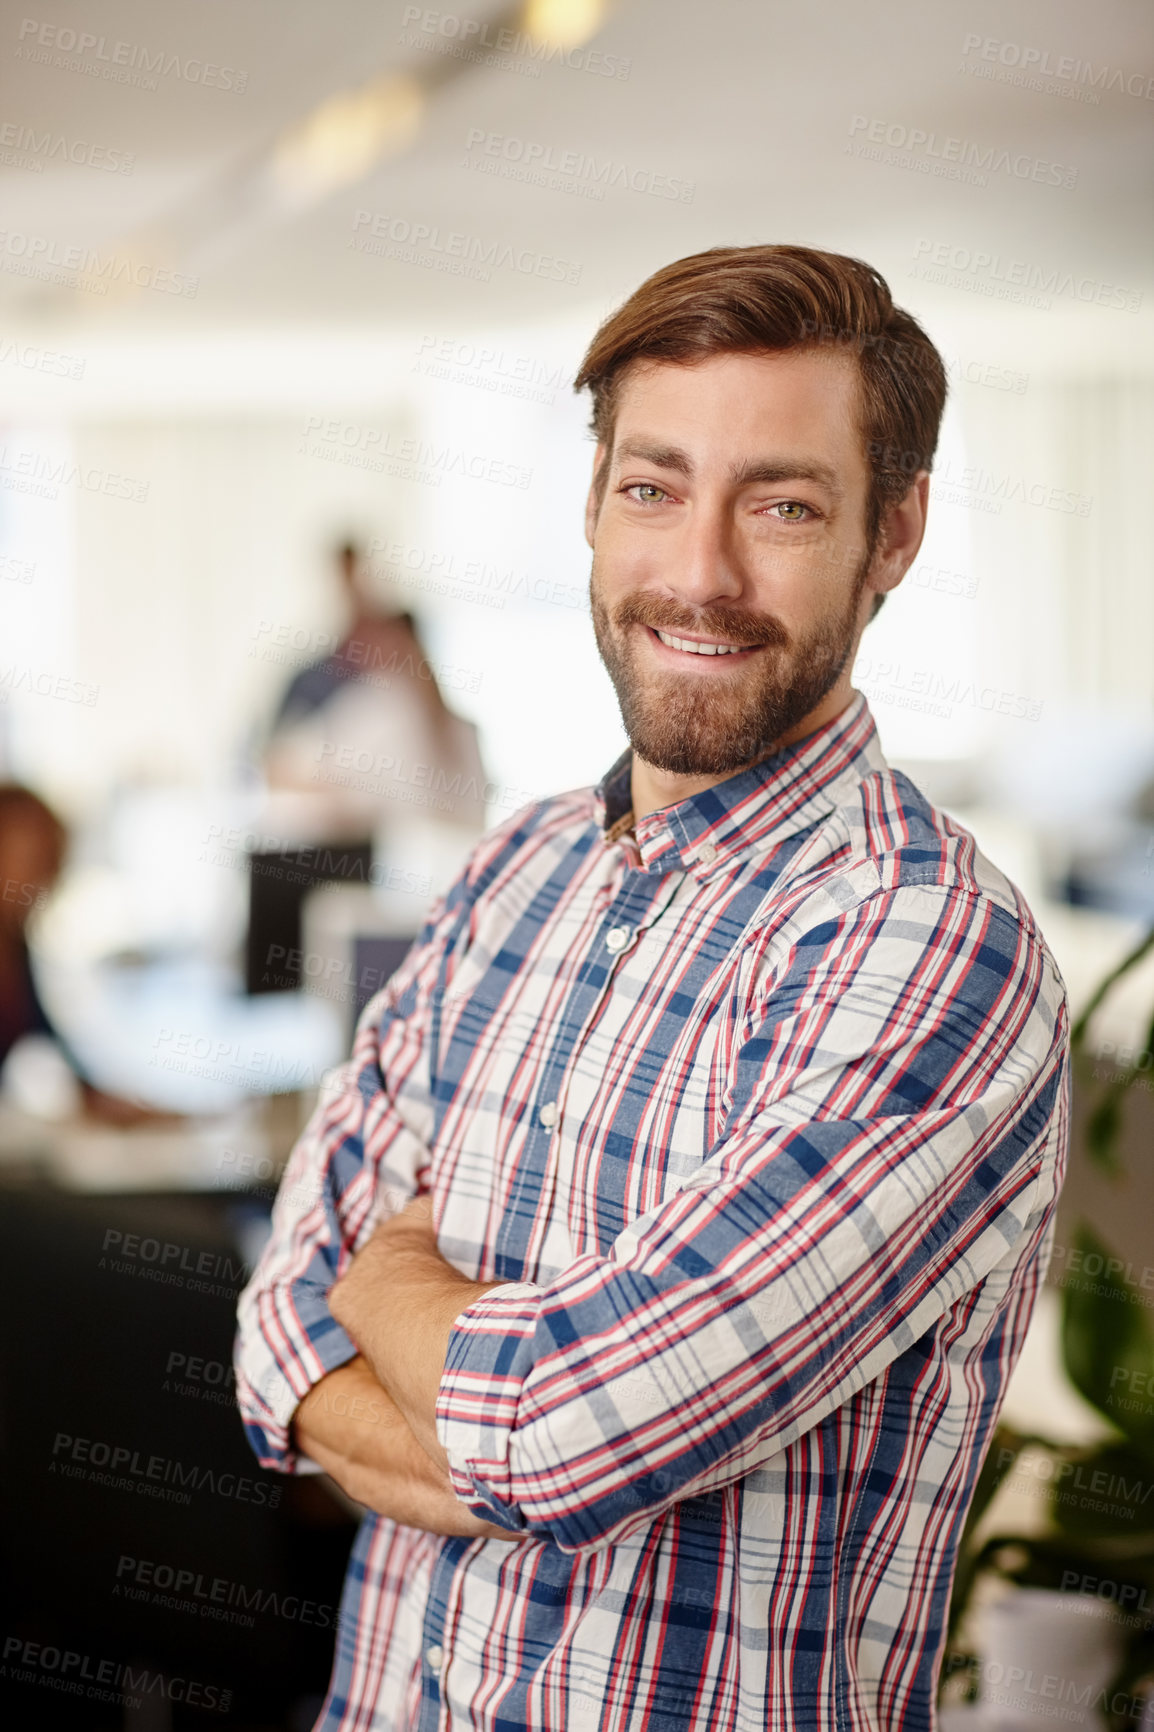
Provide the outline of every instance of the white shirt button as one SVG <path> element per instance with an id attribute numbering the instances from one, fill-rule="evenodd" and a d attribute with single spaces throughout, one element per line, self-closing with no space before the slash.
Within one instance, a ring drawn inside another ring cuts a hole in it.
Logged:
<path id="1" fill-rule="evenodd" d="M 622 951 L 631 939 L 629 929 L 619 926 L 610 929 L 606 935 L 605 942 L 607 948 L 614 953 Z"/>
<path id="2" fill-rule="evenodd" d="M 719 851 L 714 844 L 707 842 L 701 846 L 697 856 L 699 863 L 705 866 L 710 866 L 716 861 Z"/>
<path id="3" fill-rule="evenodd" d="M 425 1659 L 428 1666 L 435 1675 L 440 1673 L 444 1659 L 444 1653 L 441 1645 L 433 1644 L 428 1647 L 425 1652 Z"/>
<path id="4" fill-rule="evenodd" d="M 539 1111 L 539 1121 L 546 1128 L 551 1128 L 556 1124 L 558 1113 L 556 1101 L 551 1101 L 544 1104 Z"/>

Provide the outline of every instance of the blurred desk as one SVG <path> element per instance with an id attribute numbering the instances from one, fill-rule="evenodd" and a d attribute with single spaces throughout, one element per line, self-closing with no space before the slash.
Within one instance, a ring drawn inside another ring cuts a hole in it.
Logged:
<path id="1" fill-rule="evenodd" d="M 124 1130 L 78 1124 L 48 1125 L 0 1111 L 0 1280 L 7 1327 L 0 1335 L 0 1475 L 9 1503 L 0 1531 L 0 1592 L 6 1629 L 28 1641 L 204 1683 L 233 1696 L 227 1717 L 175 1710 L 147 1724 L 184 1727 L 213 1723 L 291 1732 L 313 1723 L 327 1682 L 341 1584 L 355 1525 L 319 1476 L 285 1477 L 260 1468 L 247 1445 L 236 1408 L 231 1366 L 237 1296 L 263 1243 L 278 1177 L 309 1099 L 280 1096 L 227 1118 Z M 125 1709 L 19 1684 L 0 1680 L 0 1723 L 121 1732 Z M 162 1592 L 178 1574 L 202 1591 Z"/>
<path id="2" fill-rule="evenodd" d="M 117 1129 L 85 1118 L 51 1122 L 24 1114 L 0 1099 L 0 1185 L 44 1184 L 76 1193 L 205 1193 L 257 1188 L 269 1199 L 312 1105 L 312 1092 L 257 1097 L 228 1113 Z"/>

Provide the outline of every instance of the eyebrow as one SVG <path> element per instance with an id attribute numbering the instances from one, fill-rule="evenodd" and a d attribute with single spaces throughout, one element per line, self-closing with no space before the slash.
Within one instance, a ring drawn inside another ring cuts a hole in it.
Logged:
<path id="1" fill-rule="evenodd" d="M 803 456 L 768 459 L 749 459 L 730 467 L 731 483 L 739 486 L 758 483 L 773 483 L 790 480 L 810 480 L 824 487 L 835 496 L 842 496 L 844 489 L 830 465 Z M 614 458 L 649 463 L 692 479 L 695 473 L 695 466 L 689 454 L 680 448 L 642 439 L 629 439 L 621 442 L 614 452 Z"/>

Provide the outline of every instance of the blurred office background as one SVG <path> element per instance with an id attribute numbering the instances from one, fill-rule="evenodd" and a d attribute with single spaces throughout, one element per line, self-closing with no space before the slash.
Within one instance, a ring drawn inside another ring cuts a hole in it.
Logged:
<path id="1" fill-rule="evenodd" d="M 325 1683 L 331 1627 L 298 1607 L 335 1599 L 353 1514 L 316 1484 L 286 1486 L 278 1509 L 211 1490 L 172 1506 L 102 1484 L 75 1438 L 249 1473 L 226 1373 L 233 1297 L 261 1243 L 278 1172 L 359 1007 L 391 969 L 477 833 L 537 795 L 596 780 L 625 743 L 588 618 L 581 510 L 592 449 L 570 380 L 594 326 L 655 267 L 713 244 L 789 241 L 856 254 L 875 264 L 947 357 L 951 390 L 926 545 L 864 641 L 858 671 L 889 754 L 967 824 L 1031 899 L 1081 1013 L 1154 924 L 1154 604 L 1148 523 L 1154 416 L 1150 176 L 1154 28 L 1129 0 L 797 6 L 643 0 L 471 0 L 458 11 L 359 0 L 55 4 L 0 25 L 0 774 L 45 804 L 0 803 L 8 1049 L 0 1081 L 0 1151 L 8 1306 L 3 1444 L 18 1511 L 8 1544 L 8 1691 L 27 1725 L 307 1727 Z M 1053 1490 L 1095 1472 L 1154 1486 L 1154 1210 L 1149 1185 L 1154 955 L 1101 996 L 1084 1030 L 1074 1143 L 1053 1274 L 1005 1415 L 1007 1464 L 965 1554 L 980 1563 L 950 1639 L 949 1713 L 961 1728 L 1037 1724 L 1002 1688 L 1007 1664 L 1061 1677 L 1087 1726 L 1109 1723 L 1087 1684 L 1124 1688 L 1136 1724 L 1154 1662 L 1142 1607 L 1154 1600 L 1154 1543 L 1141 1495 L 1105 1523 Z M 140 1698 L 77 1696 L 44 1651 L 141 1666 L 166 1682 Z M 179 1572 L 228 1583 L 233 1618 L 210 1614 Z"/>

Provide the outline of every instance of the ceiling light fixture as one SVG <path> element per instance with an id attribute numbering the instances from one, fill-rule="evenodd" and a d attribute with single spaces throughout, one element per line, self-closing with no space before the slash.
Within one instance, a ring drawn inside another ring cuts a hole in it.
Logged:
<path id="1" fill-rule="evenodd" d="M 521 28 L 533 38 L 559 48 L 570 49 L 582 46 L 601 28 L 606 12 L 606 0 L 527 0 Z"/>
<path id="2" fill-rule="evenodd" d="M 387 75 L 356 89 L 331 96 L 277 142 L 272 155 L 269 172 L 279 201 L 292 206 L 313 203 L 333 190 L 362 178 L 374 165 L 408 147 L 417 133 L 425 107 L 424 93 L 418 80 L 404 75 Z"/>

